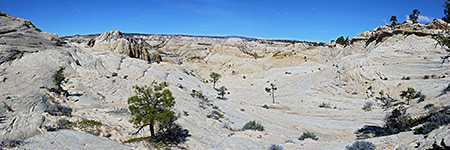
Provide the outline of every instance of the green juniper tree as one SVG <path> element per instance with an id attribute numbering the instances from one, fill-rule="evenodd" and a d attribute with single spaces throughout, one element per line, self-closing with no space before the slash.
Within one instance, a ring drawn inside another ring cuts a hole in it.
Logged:
<path id="1" fill-rule="evenodd" d="M 224 100 L 224 95 L 226 94 L 230 94 L 227 92 L 228 90 L 225 86 L 221 86 L 218 90 L 218 95 L 220 95 L 222 100 L 223 98 Z"/>
<path id="2" fill-rule="evenodd" d="M 445 15 L 442 19 L 442 20 L 447 22 L 450 23 L 450 16 L 449 12 L 450 6 L 450 0 L 449 0 L 445 2 L 443 6 L 444 8 L 444 15 Z"/>
<path id="3" fill-rule="evenodd" d="M 341 36 L 337 38 L 336 43 L 343 45 L 347 45 L 349 41 L 349 40 L 348 37 L 349 39 L 348 35 L 345 39 L 344 36 Z"/>
<path id="4" fill-rule="evenodd" d="M 404 98 L 408 99 L 407 100 L 407 104 L 409 105 L 410 104 L 410 100 L 414 98 L 415 96 L 416 90 L 415 92 L 414 88 L 408 87 L 406 91 L 401 91 L 400 97 L 403 99 Z"/>
<path id="5" fill-rule="evenodd" d="M 213 82 L 213 87 L 215 90 L 215 85 L 217 82 L 221 77 L 221 75 L 217 73 L 213 72 L 212 71 L 210 75 L 211 79 L 211 82 Z"/>
<path id="6" fill-rule="evenodd" d="M 266 87 L 265 90 L 267 92 L 271 95 L 273 99 L 273 103 L 275 103 L 275 96 L 274 98 L 275 95 L 274 94 L 277 89 L 278 88 L 274 85 L 276 84 L 271 83 L 270 86 L 271 87 Z"/>
<path id="7" fill-rule="evenodd" d="M 391 16 L 390 21 L 392 22 L 391 26 L 393 26 L 397 25 L 396 21 L 397 23 L 397 17 L 395 16 Z"/>
<path id="8" fill-rule="evenodd" d="M 144 86 L 140 87 L 138 86 L 134 86 L 135 91 L 135 95 L 129 98 L 128 97 L 128 101 L 129 109 L 131 113 L 131 119 L 129 120 L 138 130 L 135 134 L 136 134 L 145 127 L 149 126 L 152 138 L 155 136 L 154 127 L 157 122 L 162 123 L 170 122 L 168 121 L 174 116 L 174 112 L 170 110 L 175 105 L 175 99 L 172 95 L 171 91 L 165 88 L 169 85 L 165 82 L 163 82 L 158 85 L 153 85 L 153 83 L 150 87 Z"/>
<path id="9" fill-rule="evenodd" d="M 409 15 L 409 19 L 412 21 L 414 22 L 412 23 L 418 23 L 419 15 L 420 15 L 420 11 L 416 9 L 414 9 L 412 14 Z"/>
<path id="10" fill-rule="evenodd" d="M 62 87 L 62 85 L 63 83 L 67 83 L 68 81 L 63 73 L 64 73 L 64 69 L 65 69 L 64 67 L 60 67 L 60 69 L 54 73 L 52 77 L 53 79 L 54 84 L 55 82 L 56 88 L 51 88 L 51 91 L 57 93 L 65 92 L 66 95 L 68 93 L 66 92 L 65 91 Z"/>

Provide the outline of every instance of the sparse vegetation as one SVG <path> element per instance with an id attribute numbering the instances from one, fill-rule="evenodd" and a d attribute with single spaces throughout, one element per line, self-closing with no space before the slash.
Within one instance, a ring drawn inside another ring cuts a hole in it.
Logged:
<path id="1" fill-rule="evenodd" d="M 362 109 L 365 111 L 371 111 L 374 104 L 373 102 L 369 101 L 367 102 L 366 102 Z"/>
<path id="2" fill-rule="evenodd" d="M 398 24 L 396 23 L 397 21 L 397 17 L 395 16 L 391 16 L 390 20 L 392 23 L 391 22 L 391 27 L 393 27 Z"/>
<path id="3" fill-rule="evenodd" d="M 3 106 L 6 110 L 10 112 L 14 112 L 14 111 L 11 106 L 10 106 L 4 102 L 2 102 L 4 106 Z"/>
<path id="4" fill-rule="evenodd" d="M 444 9 L 444 15 L 445 15 L 442 19 L 442 20 L 448 22 L 446 23 L 450 23 L 450 16 L 449 12 L 450 6 L 450 1 L 446 1 L 443 5 Z"/>
<path id="5" fill-rule="evenodd" d="M 283 147 L 280 145 L 276 144 L 272 144 L 269 148 L 268 150 L 283 150 Z"/>
<path id="6" fill-rule="evenodd" d="M 266 109 L 269 109 L 269 106 L 265 104 L 262 106 L 262 107 Z"/>
<path id="7" fill-rule="evenodd" d="M 323 102 L 318 106 L 321 108 L 331 108 L 330 104 Z"/>
<path id="8" fill-rule="evenodd" d="M 443 109 L 443 110 L 436 112 L 432 113 L 429 115 L 427 116 L 430 116 L 422 126 L 415 129 L 414 132 L 416 134 L 427 134 L 443 125 L 450 124 L 450 113 L 446 111 L 448 111 L 448 109 Z M 426 115 L 425 117 L 422 118 L 426 118 Z"/>
<path id="9" fill-rule="evenodd" d="M 75 127 L 76 127 L 80 129 L 85 132 L 96 135 L 99 135 L 99 132 L 97 132 L 102 125 L 102 123 L 98 121 L 92 120 L 84 120 L 79 122 L 78 121 L 75 125 Z"/>
<path id="10" fill-rule="evenodd" d="M 242 130 L 251 130 L 260 131 L 264 131 L 264 126 L 259 123 L 259 122 L 254 121 L 250 121 L 248 122 L 243 126 Z"/>
<path id="11" fill-rule="evenodd" d="M 416 93 L 415 89 L 410 87 L 408 87 L 407 90 L 403 91 L 402 90 L 400 96 L 403 100 L 403 98 L 406 98 L 408 106 L 410 104 L 410 100 L 414 98 Z"/>
<path id="12" fill-rule="evenodd" d="M 181 89 L 184 89 L 184 86 L 180 84 L 178 87 Z"/>
<path id="13" fill-rule="evenodd" d="M 210 114 L 207 115 L 207 118 L 212 118 L 216 120 L 220 120 L 219 119 L 224 117 L 224 115 L 218 111 L 217 110 L 213 110 Z"/>
<path id="14" fill-rule="evenodd" d="M 68 82 L 68 78 L 67 80 L 64 74 L 64 69 L 65 69 L 64 67 L 60 67 L 60 69 L 53 74 L 52 79 L 53 77 L 53 81 L 55 84 L 56 88 L 51 88 L 50 91 L 57 93 L 64 93 L 66 95 L 68 94 L 67 91 L 66 91 L 62 88 L 62 84 L 64 84 Z"/>
<path id="15" fill-rule="evenodd" d="M 418 19 L 419 17 L 420 11 L 416 9 L 414 9 L 412 14 L 409 15 L 409 20 L 410 20 L 414 23 L 418 23 Z"/>
<path id="16" fill-rule="evenodd" d="M 302 140 L 304 140 L 308 138 L 312 139 L 313 140 L 318 140 L 318 138 L 314 133 L 310 132 L 306 131 L 308 132 L 303 132 L 303 134 L 297 139 Z"/>
<path id="17" fill-rule="evenodd" d="M 217 73 L 213 72 L 212 71 L 210 75 L 211 81 L 213 83 L 213 87 L 215 90 L 215 86 L 218 81 L 221 77 L 221 75 Z"/>
<path id="18" fill-rule="evenodd" d="M 135 91 L 135 95 L 129 98 L 128 99 L 129 109 L 131 113 L 131 119 L 129 120 L 138 130 L 135 134 L 137 133 L 145 127 L 149 125 L 151 136 L 154 137 L 155 135 L 154 128 L 157 122 L 164 123 L 169 121 L 174 116 L 174 112 L 170 110 L 175 105 L 175 99 L 172 95 L 171 91 L 167 89 L 163 89 L 169 85 L 165 82 L 163 82 L 158 85 L 152 85 L 151 87 L 143 86 L 144 87 L 134 86 Z"/>
<path id="19" fill-rule="evenodd" d="M 224 95 L 227 94 L 229 94 L 229 92 L 227 92 L 228 90 L 225 86 L 221 86 L 218 90 L 218 95 L 221 96 L 221 99 L 224 99 Z"/>
<path id="20" fill-rule="evenodd" d="M 124 143 L 131 143 L 143 141 L 149 142 L 153 141 L 153 138 L 150 136 L 146 136 L 148 137 L 142 137 L 127 139 L 129 140 L 124 141 Z"/>
<path id="21" fill-rule="evenodd" d="M 200 89 L 200 91 L 192 90 L 192 92 L 190 94 L 192 97 L 201 99 L 205 99 L 205 97 L 202 92 Z"/>
<path id="22" fill-rule="evenodd" d="M 384 122 L 384 126 L 385 134 L 390 135 L 409 130 L 410 126 L 409 117 L 406 112 L 407 109 L 404 107 L 400 106 L 399 108 L 395 108 L 392 112 L 385 117 Z"/>
<path id="23" fill-rule="evenodd" d="M 25 142 L 21 140 L 14 140 L 16 139 L 10 140 L 6 139 L 8 140 L 4 140 L 0 142 L 0 149 L 7 148 L 9 148 L 7 149 L 17 147 L 23 144 Z"/>
<path id="24" fill-rule="evenodd" d="M 272 83 L 271 82 L 270 87 L 266 87 L 265 90 L 268 94 L 269 92 L 269 95 L 271 95 L 273 99 L 273 103 L 275 103 L 275 94 L 274 96 L 276 89 L 277 91 L 277 86 L 276 88 L 275 84 Z"/>
<path id="25" fill-rule="evenodd" d="M 344 45 L 348 45 L 349 41 L 349 37 L 347 36 L 345 39 L 344 36 L 341 36 L 337 38 L 335 42 L 338 44 Z"/>
<path id="26" fill-rule="evenodd" d="M 346 146 L 346 148 L 348 150 L 375 150 L 376 148 L 376 147 L 372 142 L 362 141 L 358 141 L 354 142 L 352 145 Z"/>

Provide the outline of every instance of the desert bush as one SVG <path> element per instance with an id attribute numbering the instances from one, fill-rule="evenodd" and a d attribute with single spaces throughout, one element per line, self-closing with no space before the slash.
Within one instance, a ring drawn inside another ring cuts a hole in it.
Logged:
<path id="1" fill-rule="evenodd" d="M 310 132 L 306 131 L 308 132 L 303 132 L 303 134 L 297 139 L 302 140 L 304 140 L 308 138 L 312 139 L 313 140 L 318 140 L 318 138 L 314 133 Z"/>
<path id="2" fill-rule="evenodd" d="M 46 112 L 51 115 L 54 116 L 68 116 L 70 117 L 73 110 L 73 109 L 67 106 L 62 106 L 61 104 L 57 103 L 56 103 L 50 107 L 49 107 L 43 112 Z"/>
<path id="3" fill-rule="evenodd" d="M 76 127 L 80 129 L 85 132 L 96 135 L 98 134 L 94 132 L 97 130 L 99 130 L 99 129 L 102 125 L 102 123 L 98 121 L 92 120 L 85 120 L 78 122 L 75 124 L 75 128 Z"/>
<path id="4" fill-rule="evenodd" d="M 259 122 L 254 121 L 250 121 L 248 122 L 244 125 L 242 129 L 245 130 L 251 130 L 260 131 L 264 131 L 264 126 L 259 123 Z"/>
<path id="5" fill-rule="evenodd" d="M 4 140 L 0 142 L 0 149 L 12 148 L 22 145 L 24 142 L 20 140 Z"/>
<path id="6" fill-rule="evenodd" d="M 150 136 L 146 136 L 148 137 L 144 137 L 132 138 L 124 141 L 124 143 L 131 143 L 143 141 L 149 142 L 153 141 L 153 138 Z"/>
<path id="7" fill-rule="evenodd" d="M 404 76 L 400 79 L 405 80 L 410 80 L 410 77 L 409 76 L 407 77 Z"/>
<path id="8" fill-rule="evenodd" d="M 415 134 L 427 134 L 443 125 L 449 124 L 450 122 L 450 115 L 445 113 L 446 112 L 436 112 L 429 118 L 427 120 L 421 127 L 415 129 Z"/>
<path id="9" fill-rule="evenodd" d="M 180 84 L 178 87 L 181 89 L 184 89 L 184 86 Z"/>
<path id="10" fill-rule="evenodd" d="M 374 150 L 376 149 L 375 145 L 371 142 L 363 141 L 358 141 L 354 142 L 352 145 L 346 146 L 346 148 L 348 150 Z"/>
<path id="11" fill-rule="evenodd" d="M 323 102 L 318 106 L 321 108 L 331 108 L 330 104 Z"/>
<path id="12" fill-rule="evenodd" d="M 218 120 L 221 118 L 225 117 L 224 116 L 223 114 L 215 110 L 213 110 L 209 115 L 208 113 L 207 118 L 212 118 Z"/>
<path id="13" fill-rule="evenodd" d="M 375 103 L 368 101 L 370 102 L 366 102 L 362 109 L 366 111 L 371 111 L 374 104 Z"/>
<path id="14" fill-rule="evenodd" d="M 265 104 L 262 106 L 262 107 L 266 109 L 269 109 L 269 106 Z"/>
<path id="15" fill-rule="evenodd" d="M 202 92 L 200 89 L 200 91 L 192 90 L 191 94 L 190 95 L 195 98 L 204 99 L 205 99 L 205 97 Z"/>
<path id="16" fill-rule="evenodd" d="M 401 106 L 398 108 L 396 108 L 384 118 L 384 126 L 385 134 L 390 135 L 409 130 L 410 126 L 409 120 L 409 116 L 406 113 L 406 108 L 405 108 Z"/>
<path id="17" fill-rule="evenodd" d="M 276 144 L 272 144 L 269 148 L 268 150 L 283 150 L 283 147 L 280 145 Z"/>
<path id="18" fill-rule="evenodd" d="M 4 102 L 2 102 L 4 106 L 3 106 L 7 111 L 14 112 L 14 111 L 11 106 L 10 106 Z"/>

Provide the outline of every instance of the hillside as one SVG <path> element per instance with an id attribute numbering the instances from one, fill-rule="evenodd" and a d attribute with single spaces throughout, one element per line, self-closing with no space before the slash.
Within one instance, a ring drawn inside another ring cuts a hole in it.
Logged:
<path id="1" fill-rule="evenodd" d="M 228 37 L 206 37 L 170 35 L 125 34 L 118 31 L 106 32 L 100 35 L 61 37 L 38 30 L 30 21 L 13 17 L 0 12 L 0 106 L 0 140 L 3 146 L 18 142 L 17 149 L 148 149 L 144 143 L 122 143 L 128 139 L 149 135 L 147 130 L 136 135 L 130 134 L 137 131 L 130 122 L 127 99 L 134 94 L 132 86 L 167 82 L 176 99 L 174 111 L 181 117 L 176 122 L 189 132 L 183 135 L 186 141 L 170 148 L 177 149 L 267 149 L 273 144 L 280 144 L 286 149 L 343 149 L 354 142 L 358 135 L 357 131 L 366 125 L 382 127 L 385 115 L 396 107 L 384 109 L 380 99 L 380 90 L 394 99 L 403 101 L 399 94 L 410 86 L 427 97 L 421 102 L 414 98 L 409 105 L 405 105 L 410 116 L 417 117 L 427 113 L 425 105 L 444 106 L 450 105 L 450 92 L 445 92 L 450 84 L 450 62 L 442 63 L 442 56 L 448 55 L 446 48 L 439 45 L 433 36 L 442 35 L 448 36 L 449 24 L 437 19 L 433 23 L 425 25 L 406 22 L 396 27 L 382 26 L 370 31 L 366 31 L 351 39 L 349 45 L 330 43 L 320 46 L 314 43 Z M 450 125 L 445 125 L 425 135 L 418 134 L 408 131 L 388 136 L 372 137 L 364 140 L 374 143 L 378 149 L 430 149 L 435 142 L 450 145 Z M 102 123 L 101 127 L 89 134 L 78 128 L 69 128 L 63 124 L 65 120 L 72 122 L 95 120 Z M 52 77 L 61 67 L 69 81 L 62 86 L 69 94 L 50 92 L 55 86 Z M 211 71 L 223 75 L 215 87 L 226 86 L 230 93 L 223 99 L 218 98 L 217 92 L 208 80 Z M 265 131 L 240 130 L 248 121 L 259 121 L 264 127 Z M 272 103 L 272 98 L 264 89 L 274 82 L 278 89 L 275 93 L 276 103 Z M 297 140 L 306 131 L 314 133 L 319 140 Z M 361 109 L 368 102 L 374 103 L 371 112 Z M 204 98 L 193 97 L 194 91 L 202 91 Z M 328 104 L 330 108 L 318 107 L 323 103 Z"/>

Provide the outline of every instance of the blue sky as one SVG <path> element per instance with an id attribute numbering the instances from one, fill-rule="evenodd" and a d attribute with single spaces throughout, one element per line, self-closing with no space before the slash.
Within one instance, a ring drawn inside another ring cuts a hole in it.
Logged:
<path id="1" fill-rule="evenodd" d="M 396 15 L 400 23 L 405 21 L 407 15 L 411 14 L 413 9 L 418 9 L 421 13 L 420 22 L 425 23 L 430 22 L 434 18 L 442 18 L 444 15 L 442 6 L 445 0 L 320 0 L 307 1 L 293 0 L 155 0 L 139 1 L 135 0 L 121 1 L 109 0 L 105 1 L 85 0 L 31 0 L 27 1 L 17 0 L 0 0 L 0 10 L 13 16 L 28 19 L 39 28 L 46 32 L 54 33 L 60 36 L 101 33 L 114 30 L 130 33 L 163 34 L 176 34 L 222 36 L 241 36 L 270 39 L 279 39 L 300 40 L 328 42 L 342 35 L 353 37 L 364 31 L 372 30 L 376 27 L 388 23 L 391 16 Z"/>

